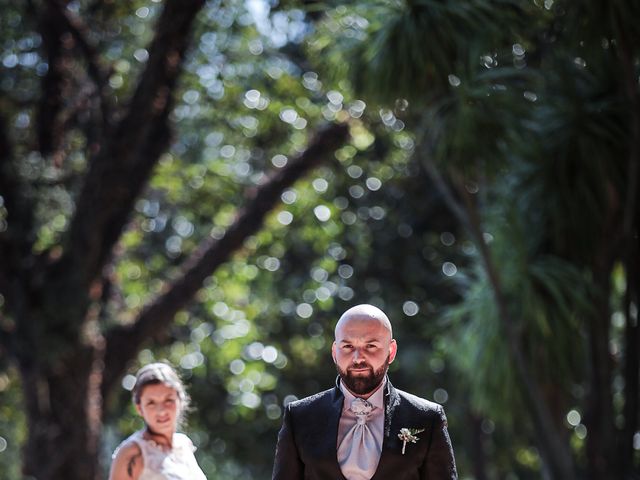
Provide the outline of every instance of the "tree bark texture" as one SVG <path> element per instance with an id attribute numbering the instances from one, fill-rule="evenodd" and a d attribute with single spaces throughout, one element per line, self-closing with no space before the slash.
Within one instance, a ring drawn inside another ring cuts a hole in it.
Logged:
<path id="1" fill-rule="evenodd" d="M 7 301 L 6 307 L 14 322 L 6 350 L 17 360 L 22 380 L 29 433 L 23 456 L 24 473 L 40 480 L 59 479 L 81 480 L 99 478 L 98 445 L 102 417 L 100 389 L 104 367 L 104 342 L 97 324 L 97 315 L 101 307 L 98 285 L 101 281 L 101 272 L 128 218 L 134 201 L 144 187 L 153 167 L 168 145 L 169 134 L 168 117 L 173 105 L 173 93 L 191 35 L 194 20 L 205 0 L 169 0 L 161 13 L 149 52 L 149 60 L 132 98 L 119 122 L 104 125 L 98 151 L 90 161 L 62 253 L 32 254 L 32 205 L 12 165 L 15 159 L 10 158 L 10 148 L 2 149 L 2 193 L 7 211 L 8 228 L 0 240 L 0 251 L 3 257 L 1 290 Z M 99 70 L 97 54 L 82 36 L 81 26 L 66 9 L 66 2 L 47 1 L 40 23 L 50 68 L 43 80 L 43 95 L 38 117 L 39 144 L 42 154 L 52 153 L 63 134 L 55 129 L 65 125 L 62 112 L 66 99 L 64 86 L 70 74 L 64 67 L 75 40 L 88 60 L 88 70 L 100 95 L 104 94 L 104 74 Z M 0 141 L 8 143 L 5 126 L 0 124 Z"/>
<path id="2" fill-rule="evenodd" d="M 588 331 L 589 353 L 589 390 L 587 396 L 587 408 L 584 422 L 588 429 L 587 444 L 587 455 L 589 467 L 589 478 L 594 479 L 605 478 L 610 474 L 615 473 L 620 466 L 616 464 L 614 455 L 615 441 L 615 426 L 613 421 L 612 384 L 612 363 L 609 350 L 609 324 L 610 312 L 608 295 L 604 298 L 596 299 L 596 312 L 588 318 L 589 326 Z M 608 292 L 610 287 L 608 278 L 600 278 L 598 292 Z M 618 478 L 615 474 L 611 478 Z"/>

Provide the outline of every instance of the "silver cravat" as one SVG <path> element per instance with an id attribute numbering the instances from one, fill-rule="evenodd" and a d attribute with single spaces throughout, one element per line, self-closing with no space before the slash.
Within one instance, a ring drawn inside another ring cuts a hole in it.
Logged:
<path id="1" fill-rule="evenodd" d="M 370 479 L 375 472 L 379 459 L 379 453 L 374 435 L 367 424 L 367 419 L 374 406 L 366 400 L 359 398 L 355 398 L 352 402 L 350 408 L 357 420 L 351 429 L 347 432 L 338 448 L 337 457 L 343 473 L 347 480 L 353 480 Z"/>

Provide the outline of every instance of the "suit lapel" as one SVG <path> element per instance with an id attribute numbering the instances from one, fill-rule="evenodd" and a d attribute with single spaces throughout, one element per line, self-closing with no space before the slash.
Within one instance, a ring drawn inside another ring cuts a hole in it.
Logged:
<path id="1" fill-rule="evenodd" d="M 386 467 L 389 461 L 391 451 L 397 448 L 398 438 L 392 433 L 397 430 L 394 420 L 396 412 L 396 408 L 400 402 L 400 396 L 387 378 L 386 390 L 384 399 L 385 403 L 385 412 L 384 435 L 381 456 L 375 473 L 371 480 L 390 478 L 389 473 L 386 472 Z"/>
<path id="2" fill-rule="evenodd" d="M 384 436 L 383 449 L 388 446 L 388 443 L 390 439 L 391 428 L 395 413 L 396 408 L 400 402 L 400 397 L 393 385 L 387 380 L 386 390 L 384 399 L 385 405 L 385 421 Z"/>
<path id="3" fill-rule="evenodd" d="M 344 479 L 337 460 L 337 441 L 338 431 L 343 405 L 344 397 L 339 387 L 336 385 L 330 397 L 330 403 L 329 413 L 326 420 L 327 422 L 327 437 L 323 439 L 323 443 L 327 450 L 326 454 L 326 458 L 332 458 L 333 462 L 331 469 L 334 471 L 333 478 Z"/>

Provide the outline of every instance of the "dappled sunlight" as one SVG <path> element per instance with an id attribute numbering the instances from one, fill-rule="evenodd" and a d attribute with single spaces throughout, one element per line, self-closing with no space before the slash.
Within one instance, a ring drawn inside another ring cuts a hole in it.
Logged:
<path id="1" fill-rule="evenodd" d="M 639 7 L 632 2 L 516 2 L 503 9 L 490 2 L 360 2 L 341 4 L 239 0 L 204 2 L 150 0 L 133 2 L 50 2 L 36 10 L 7 3 L 0 18 L 0 400 L 0 469 L 8 480 L 49 475 L 57 459 L 70 480 L 104 474 L 117 443 L 142 425 L 130 398 L 139 366 L 165 359 L 179 371 L 194 402 L 185 429 L 196 445 L 198 462 L 210 478 L 256 480 L 270 476 L 277 433 L 288 403 L 334 386 L 336 372 L 331 353 L 335 323 L 354 303 L 372 303 L 388 312 L 399 350 L 388 376 L 397 387 L 444 405 L 461 477 L 559 479 L 620 477 L 638 469 L 640 434 L 635 427 L 637 374 L 638 285 L 634 282 L 638 225 L 632 156 L 638 137 Z"/>

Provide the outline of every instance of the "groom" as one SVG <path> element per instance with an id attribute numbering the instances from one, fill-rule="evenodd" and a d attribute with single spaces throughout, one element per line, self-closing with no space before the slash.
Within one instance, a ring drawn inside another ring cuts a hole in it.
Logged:
<path id="1" fill-rule="evenodd" d="M 397 348 L 389 319 L 382 311 L 372 305 L 357 305 L 344 313 L 336 324 L 332 355 L 340 377 L 335 387 L 287 405 L 277 444 L 272 480 L 407 480 L 411 479 L 430 480 L 457 479 L 456 467 L 445 415 L 441 406 L 394 388 L 386 376 L 389 364 L 395 359 Z"/>

